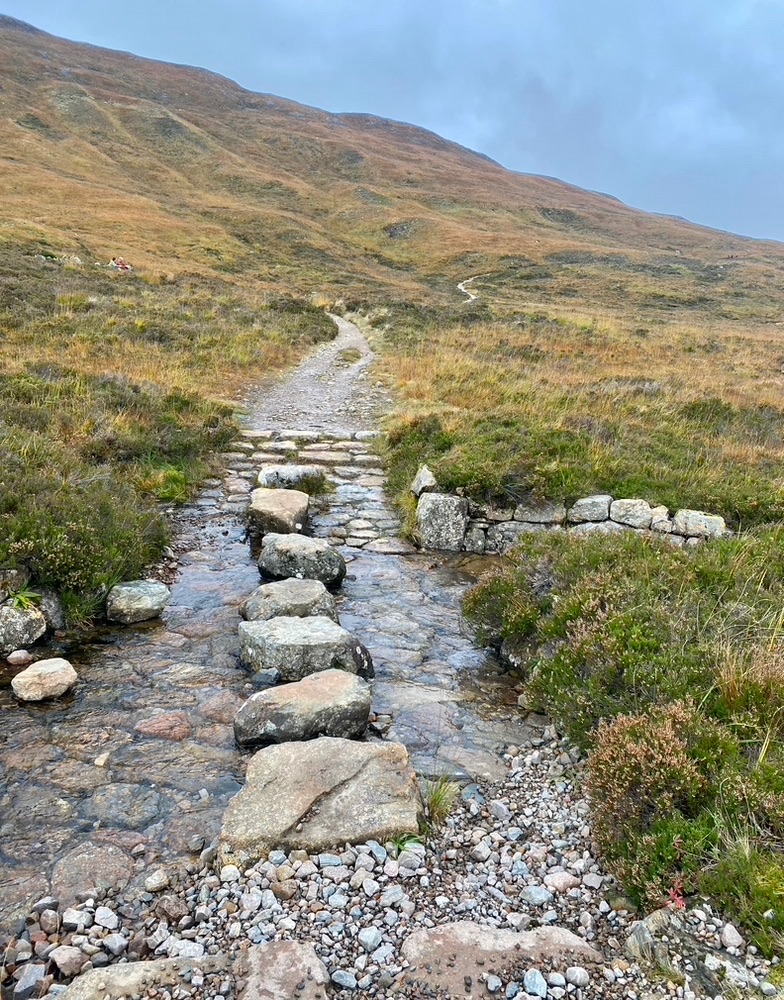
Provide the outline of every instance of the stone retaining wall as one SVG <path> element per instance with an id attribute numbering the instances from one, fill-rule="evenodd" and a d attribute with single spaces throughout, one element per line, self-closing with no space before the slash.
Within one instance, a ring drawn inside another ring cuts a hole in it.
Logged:
<path id="1" fill-rule="evenodd" d="M 436 492 L 437 484 L 421 470 L 411 489 L 419 497 L 416 516 L 418 533 L 423 548 L 484 554 L 503 554 L 515 545 L 525 533 L 567 530 L 576 534 L 612 534 L 630 531 L 662 538 L 674 546 L 695 546 L 708 539 L 724 537 L 730 533 L 722 516 L 689 509 L 679 509 L 673 516 L 665 506 L 652 506 L 643 499 L 615 499 L 606 493 L 578 499 L 568 508 L 562 504 L 535 506 L 522 504 L 506 509 L 478 505 L 463 497 Z"/>

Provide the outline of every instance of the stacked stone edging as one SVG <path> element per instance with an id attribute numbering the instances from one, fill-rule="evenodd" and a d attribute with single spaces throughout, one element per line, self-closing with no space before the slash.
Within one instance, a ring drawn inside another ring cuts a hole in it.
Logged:
<path id="1" fill-rule="evenodd" d="M 576 535 L 601 534 L 607 535 L 631 531 L 651 537 L 658 537 L 677 547 L 696 546 L 707 540 L 730 535 L 724 520 L 720 515 L 684 508 L 671 515 L 668 508 L 662 505 L 653 506 L 643 499 L 616 499 L 608 494 L 598 494 L 578 499 L 570 506 L 559 503 L 537 505 L 519 504 L 512 509 L 478 505 L 463 497 L 436 492 L 437 484 L 424 466 L 411 486 L 411 492 L 419 498 L 416 516 L 421 548 L 484 554 L 505 554 L 527 533 L 568 530 Z"/>

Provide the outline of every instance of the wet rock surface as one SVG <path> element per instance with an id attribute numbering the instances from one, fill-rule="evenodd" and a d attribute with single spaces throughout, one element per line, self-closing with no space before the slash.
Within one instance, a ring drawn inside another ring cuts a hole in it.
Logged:
<path id="1" fill-rule="evenodd" d="M 331 736 L 345 738 L 360 738 L 366 731 L 371 706 L 371 690 L 368 683 L 355 675 L 342 670 L 331 669 L 314 674 L 302 680 L 256 693 L 241 707 L 234 719 L 235 738 L 242 747 L 307 740 L 320 736 Z"/>
<path id="2" fill-rule="evenodd" d="M 351 325 L 335 342 L 319 349 L 292 377 L 250 399 L 246 426 L 225 465 L 224 478 L 209 481 L 197 503 L 173 510 L 176 554 L 160 569 L 172 595 L 160 618 L 132 627 L 110 627 L 56 649 L 76 667 L 81 682 L 74 691 L 54 701 L 23 705 L 14 698 L 9 682 L 23 665 L 0 667 L 0 936 L 54 883 L 72 900 L 85 887 L 137 884 L 163 863 L 190 862 L 193 839 L 215 840 L 227 802 L 242 787 L 247 757 L 235 746 L 233 716 L 255 690 L 255 680 L 239 665 L 238 608 L 259 586 L 259 574 L 245 539 L 245 518 L 251 490 L 264 463 L 313 465 L 309 455 L 327 453 L 336 464 L 318 463 L 336 488 L 312 500 L 311 532 L 348 560 L 348 574 L 337 596 L 343 625 L 369 649 L 375 666 L 373 731 L 407 745 L 416 768 L 427 773 L 498 774 L 497 750 L 520 732 L 515 693 L 499 665 L 474 646 L 460 619 L 460 598 L 486 563 L 475 564 L 470 557 L 412 553 L 412 546 L 398 537 L 399 521 L 383 493 L 383 471 L 373 449 L 377 418 L 389 405 L 388 396 L 368 376 L 369 350 Z M 146 828 L 128 828 L 121 815 L 96 816 L 93 797 L 98 787 L 138 784 L 159 796 L 157 813 Z M 346 347 L 361 351 L 360 362 L 348 365 L 339 356 Z M 284 452 L 265 450 L 283 443 Z"/>
<path id="3" fill-rule="evenodd" d="M 219 857 L 223 864 L 236 864 L 243 867 L 256 862 L 277 847 L 321 851 L 340 844 L 362 842 L 368 839 L 385 840 L 403 833 L 417 834 L 423 814 L 418 785 L 405 747 L 395 743 L 361 743 L 327 736 L 308 742 L 271 746 L 257 752 L 248 763 L 245 787 L 230 803 L 224 816 L 220 838 Z"/>

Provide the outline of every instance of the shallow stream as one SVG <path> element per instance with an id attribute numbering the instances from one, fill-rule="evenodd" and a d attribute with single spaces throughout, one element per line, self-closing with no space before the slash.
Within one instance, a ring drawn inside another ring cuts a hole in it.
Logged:
<path id="1" fill-rule="evenodd" d="M 237 606 L 261 581 L 246 540 L 243 515 L 260 464 L 293 461 L 321 464 L 335 488 L 315 503 L 311 533 L 329 538 L 351 562 L 339 596 L 340 622 L 370 649 L 376 669 L 373 698 L 377 734 L 406 743 L 423 775 L 456 774 L 464 780 L 501 773 L 497 749 L 522 740 L 528 731 L 519 719 L 511 682 L 494 659 L 475 647 L 459 613 L 462 596 L 488 562 L 471 557 L 414 552 L 398 538 L 398 520 L 383 492 L 383 479 L 371 434 L 390 401 L 370 373 L 371 352 L 356 327 L 340 319 L 340 335 L 270 391 L 257 391 L 249 401 L 245 428 L 235 450 L 225 455 L 225 478 L 209 482 L 197 501 L 176 514 L 178 570 L 170 604 L 160 621 L 140 627 L 103 629 L 87 642 L 66 650 L 81 679 L 73 695 L 46 704 L 19 704 L 9 688 L 11 672 L 0 673 L 0 929 L 8 929 L 36 899 L 48 893 L 65 896 L 92 885 L 128 879 L 139 884 L 151 867 L 183 857 L 190 861 L 217 836 L 225 805 L 242 785 L 246 755 L 236 749 L 231 720 L 255 685 L 238 663 Z"/>

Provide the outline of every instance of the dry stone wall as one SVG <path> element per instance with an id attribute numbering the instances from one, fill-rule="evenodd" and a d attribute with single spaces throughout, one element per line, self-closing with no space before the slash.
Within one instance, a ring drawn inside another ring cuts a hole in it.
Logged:
<path id="1" fill-rule="evenodd" d="M 675 546 L 697 546 L 706 540 L 728 536 L 729 532 L 722 516 L 696 510 L 680 509 L 672 516 L 666 506 L 652 506 L 643 499 L 616 499 L 605 493 L 577 499 L 571 506 L 556 503 L 537 506 L 522 504 L 505 509 L 478 505 L 462 497 L 438 492 L 434 478 L 425 465 L 418 474 L 410 490 L 418 497 L 416 520 L 422 548 L 485 554 L 505 554 L 527 533 L 549 531 L 569 531 L 576 535 L 600 534 L 607 535 L 631 531 L 663 539 Z"/>

